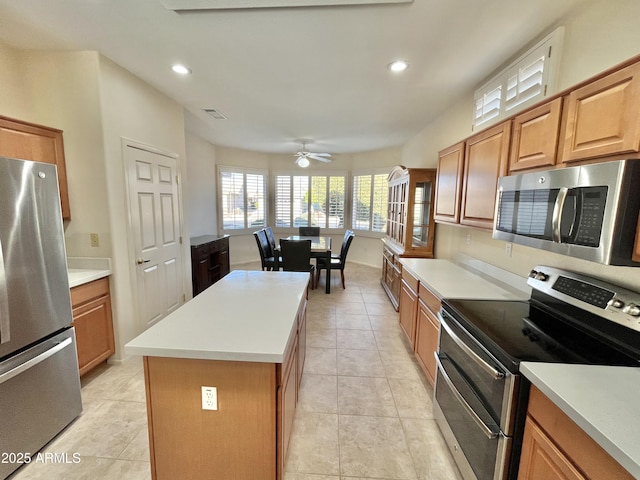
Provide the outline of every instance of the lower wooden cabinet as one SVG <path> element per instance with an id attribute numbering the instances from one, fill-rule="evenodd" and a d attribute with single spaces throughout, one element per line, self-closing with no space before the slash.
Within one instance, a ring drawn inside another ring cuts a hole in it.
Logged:
<path id="1" fill-rule="evenodd" d="M 518 480 L 631 480 L 633 476 L 606 452 L 547 397 L 534 386 L 531 389 L 522 448 Z"/>
<path id="2" fill-rule="evenodd" d="M 431 385 L 435 385 L 436 367 L 435 354 L 438 348 L 439 330 L 439 321 L 437 316 L 440 306 L 440 300 L 423 285 L 419 284 L 419 294 L 417 320 L 415 343 L 414 349 L 417 360 Z"/>
<path id="3" fill-rule="evenodd" d="M 109 358 L 115 351 L 109 281 L 107 277 L 71 288 L 71 297 L 73 312 L 73 324 L 75 328 L 77 346 L 79 369 L 81 376 Z"/>
<path id="4" fill-rule="evenodd" d="M 402 274 L 400 293 L 399 324 L 410 342 L 412 349 L 415 345 L 415 340 L 416 326 L 418 307 L 418 295 L 417 293 L 419 281 L 405 270 Z"/>
<path id="5" fill-rule="evenodd" d="M 385 244 L 383 247 L 383 251 L 382 272 L 381 283 L 390 300 L 396 311 L 399 309 L 401 279 L 401 267 L 397 255 Z"/>
<path id="6" fill-rule="evenodd" d="M 219 237 L 209 235 L 205 236 L 195 237 L 190 239 L 191 246 L 192 278 L 193 296 L 197 295 L 218 281 L 230 272 L 229 253 L 229 234 Z"/>

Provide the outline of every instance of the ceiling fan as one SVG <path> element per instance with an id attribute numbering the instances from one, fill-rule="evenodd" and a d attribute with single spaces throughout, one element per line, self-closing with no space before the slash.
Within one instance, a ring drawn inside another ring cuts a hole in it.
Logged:
<path id="1" fill-rule="evenodd" d="M 326 163 L 330 163 L 331 161 L 330 156 L 331 158 L 331 154 L 327 153 L 318 153 L 310 152 L 306 150 L 306 142 L 302 142 L 302 149 L 295 154 L 296 158 L 295 163 L 299 166 L 303 168 L 308 167 L 310 163 L 309 159 L 320 161 Z"/>

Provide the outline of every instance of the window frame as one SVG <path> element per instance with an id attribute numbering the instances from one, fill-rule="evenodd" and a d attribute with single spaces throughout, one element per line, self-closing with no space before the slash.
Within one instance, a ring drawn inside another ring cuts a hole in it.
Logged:
<path id="1" fill-rule="evenodd" d="M 534 104 L 538 103 L 556 93 L 558 76 L 560 68 L 560 60 L 564 36 L 564 27 L 561 26 L 534 44 L 512 62 L 497 73 L 495 73 L 474 92 L 472 115 L 472 131 L 477 131 L 494 125 L 506 118 L 522 111 Z M 531 65 L 532 61 L 542 55 L 544 58 L 540 92 L 512 106 L 508 103 L 507 98 L 509 91 L 509 82 L 519 71 Z M 494 110 L 490 109 L 478 116 L 479 105 L 487 106 L 487 102 L 479 102 L 480 98 L 485 98 L 498 88 L 501 88 L 498 111 L 496 115 L 488 115 Z"/>
<path id="2" fill-rule="evenodd" d="M 350 175 L 348 171 L 342 170 L 311 170 L 305 169 L 304 171 L 296 170 L 275 170 L 271 172 L 271 180 L 273 187 L 270 193 L 271 197 L 271 204 L 274 208 L 269 212 L 270 220 L 273 225 L 274 231 L 290 233 L 295 233 L 299 230 L 295 223 L 293 208 L 293 177 L 308 177 L 308 187 L 310 192 L 312 187 L 311 182 L 312 177 L 324 177 L 326 180 L 325 202 L 330 203 L 329 191 L 330 191 L 330 177 L 342 177 L 344 180 L 343 224 L 341 227 L 330 227 L 320 226 L 322 232 L 329 234 L 336 234 L 345 231 L 350 221 L 349 213 L 350 209 L 349 200 L 349 195 L 350 191 L 349 187 Z M 290 205 L 289 219 L 292 225 L 288 226 L 280 226 L 277 224 L 278 194 L 278 177 L 290 177 L 290 189 L 289 193 Z M 311 207 L 311 195 L 308 201 L 307 208 Z"/>
<path id="3" fill-rule="evenodd" d="M 355 221 L 354 209 L 356 205 L 356 191 L 354 183 L 357 177 L 362 177 L 367 176 L 371 177 L 372 183 L 370 198 L 371 203 L 373 204 L 374 189 L 376 176 L 381 175 L 385 177 L 386 184 L 384 190 L 387 198 L 384 203 L 385 209 L 388 207 L 388 192 L 389 194 L 388 179 L 389 173 L 393 167 L 383 168 L 356 170 L 351 172 L 351 178 L 349 183 L 351 192 L 349 196 L 350 200 L 350 228 L 360 236 L 375 238 L 385 238 L 387 229 L 387 220 L 385 217 L 383 231 L 379 232 L 371 230 L 373 222 L 373 214 L 375 213 L 372 207 L 369 213 L 369 227 L 367 230 L 356 228 L 354 223 Z"/>
<path id="4" fill-rule="evenodd" d="M 268 169 L 263 169 L 251 168 L 229 165 L 217 165 L 217 200 L 218 230 L 221 234 L 236 235 L 246 235 L 262 228 L 268 223 L 270 211 L 269 178 L 269 173 Z M 227 173 L 242 174 L 243 178 L 244 192 L 244 196 L 243 201 L 246 206 L 247 202 L 247 175 L 262 175 L 263 181 L 264 220 L 265 225 L 259 226 L 250 226 L 248 219 L 248 210 L 244 209 L 244 228 L 228 229 L 224 229 L 224 210 L 222 173 Z"/>

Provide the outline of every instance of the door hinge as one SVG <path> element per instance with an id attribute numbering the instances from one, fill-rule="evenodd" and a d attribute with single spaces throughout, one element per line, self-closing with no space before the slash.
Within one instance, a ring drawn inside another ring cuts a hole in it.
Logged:
<path id="1" fill-rule="evenodd" d="M 551 58 L 552 50 L 552 46 L 549 46 L 548 54 L 548 58 Z"/>
<path id="2" fill-rule="evenodd" d="M 180 184 L 179 180 L 179 176 L 177 175 L 176 174 L 175 181 L 176 179 L 176 184 L 178 185 Z"/>
<path id="3" fill-rule="evenodd" d="M 183 243 L 183 239 L 181 235 L 179 238 L 179 244 L 182 245 Z"/>
<path id="4" fill-rule="evenodd" d="M 546 96 L 547 94 L 547 89 L 548 85 L 546 84 L 545 83 L 544 88 L 543 96 Z"/>
<path id="5" fill-rule="evenodd" d="M 186 302 L 186 294 L 183 293 L 182 297 L 182 301 L 185 302 Z"/>

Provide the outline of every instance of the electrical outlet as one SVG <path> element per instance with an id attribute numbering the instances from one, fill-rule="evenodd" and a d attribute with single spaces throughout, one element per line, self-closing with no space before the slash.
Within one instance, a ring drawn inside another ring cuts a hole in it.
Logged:
<path id="1" fill-rule="evenodd" d="M 505 253 L 507 257 L 507 258 L 511 258 L 512 254 L 512 250 L 513 244 L 511 243 L 506 243 L 505 246 Z"/>
<path id="2" fill-rule="evenodd" d="M 91 247 L 99 247 L 99 235 L 96 233 L 90 233 L 90 241 Z"/>
<path id="3" fill-rule="evenodd" d="M 470 233 L 468 233 L 466 237 L 466 243 L 467 245 L 471 245 L 472 241 L 472 234 Z"/>
<path id="4" fill-rule="evenodd" d="M 218 410 L 217 399 L 217 387 L 201 386 L 202 396 L 202 410 Z"/>

